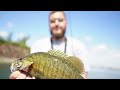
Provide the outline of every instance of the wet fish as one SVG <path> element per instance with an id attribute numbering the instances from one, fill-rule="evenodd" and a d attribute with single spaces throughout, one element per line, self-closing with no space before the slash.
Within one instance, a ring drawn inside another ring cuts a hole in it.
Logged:
<path id="1" fill-rule="evenodd" d="M 81 76 L 81 72 L 82 73 L 84 69 L 84 65 L 82 61 L 78 58 L 74 56 L 69 56 L 58 50 L 50 50 L 47 52 L 39 52 L 31 54 L 13 62 L 12 63 L 10 68 L 11 70 L 11 72 L 13 72 L 17 70 L 21 70 L 26 72 L 33 77 L 35 77 L 37 79 L 85 79 Z"/>

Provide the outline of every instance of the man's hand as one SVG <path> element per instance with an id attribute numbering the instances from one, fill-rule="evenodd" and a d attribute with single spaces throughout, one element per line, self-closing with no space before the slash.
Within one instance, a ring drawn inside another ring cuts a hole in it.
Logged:
<path id="1" fill-rule="evenodd" d="M 16 71 L 12 73 L 9 78 L 12 79 L 36 79 L 34 78 L 33 78 L 25 73 L 26 72 Z"/>

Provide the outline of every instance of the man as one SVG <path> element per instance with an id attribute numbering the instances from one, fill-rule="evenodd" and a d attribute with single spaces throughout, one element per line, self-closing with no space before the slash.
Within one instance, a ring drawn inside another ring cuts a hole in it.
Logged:
<path id="1" fill-rule="evenodd" d="M 50 38 L 47 38 L 39 40 L 33 44 L 31 48 L 31 52 L 29 53 L 42 52 L 40 51 L 46 52 L 51 49 L 56 49 L 60 50 L 69 55 L 75 56 L 78 57 L 83 60 L 84 66 L 85 64 L 85 69 L 83 73 L 81 74 L 85 79 L 89 78 L 87 77 L 87 73 L 89 68 L 86 62 L 85 63 L 86 57 L 85 59 L 86 55 L 86 54 L 85 50 L 86 52 L 84 45 L 81 44 L 78 40 L 68 37 L 65 36 L 66 29 L 67 23 L 66 17 L 64 12 L 62 11 L 51 11 L 49 15 L 49 24 L 51 36 Z M 31 77 L 26 75 L 25 73 L 20 71 L 15 71 L 17 72 L 13 72 L 10 76 L 10 79 L 31 79 Z"/>

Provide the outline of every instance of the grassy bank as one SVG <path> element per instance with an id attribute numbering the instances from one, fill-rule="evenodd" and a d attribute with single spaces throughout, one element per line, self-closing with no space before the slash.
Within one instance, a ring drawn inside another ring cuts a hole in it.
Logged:
<path id="1" fill-rule="evenodd" d="M 26 45 L 26 41 L 28 40 L 28 37 L 25 37 L 21 39 L 16 41 L 12 41 L 11 38 L 12 37 L 4 38 L 0 37 L 0 56 L 2 56 L 7 57 L 12 59 L 15 58 L 20 58 L 25 56 L 29 54 L 30 50 L 30 47 Z M 8 59 L 4 60 L 3 61 L 3 57 L 0 61 L 1 62 L 9 62 L 12 61 Z"/>
<path id="2" fill-rule="evenodd" d="M 18 46 L 25 49 L 30 50 L 30 46 L 29 48 L 25 43 L 27 42 L 24 40 L 19 40 L 15 42 L 15 41 L 8 40 L 6 39 L 0 38 L 0 45 L 11 45 Z"/>

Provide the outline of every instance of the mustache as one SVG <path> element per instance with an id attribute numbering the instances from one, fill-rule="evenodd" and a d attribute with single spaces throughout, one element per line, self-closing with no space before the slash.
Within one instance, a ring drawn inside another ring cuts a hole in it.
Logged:
<path id="1" fill-rule="evenodd" d="M 56 26 L 52 29 L 54 29 L 58 28 L 62 29 L 62 27 Z"/>
<path id="2" fill-rule="evenodd" d="M 50 32 L 53 37 L 58 38 L 64 37 L 66 30 L 64 30 L 59 34 L 54 34 L 51 29 L 51 32 Z"/>

